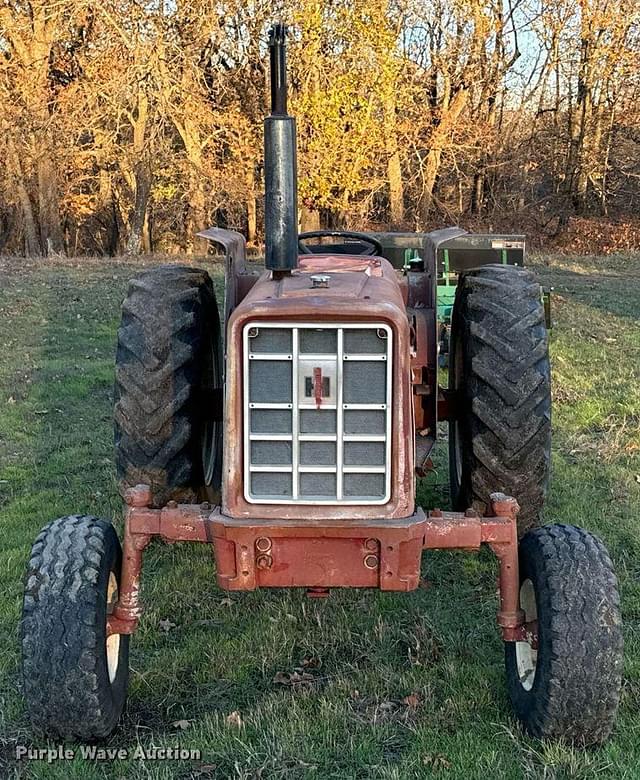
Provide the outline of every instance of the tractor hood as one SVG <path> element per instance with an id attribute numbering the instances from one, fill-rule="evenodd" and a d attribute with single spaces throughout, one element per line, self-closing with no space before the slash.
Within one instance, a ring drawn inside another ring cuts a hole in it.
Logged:
<path id="1" fill-rule="evenodd" d="M 301 255 L 298 261 L 298 267 L 289 275 L 274 279 L 269 272 L 264 273 L 248 294 L 243 306 L 263 306 L 268 309 L 295 301 L 299 304 L 302 298 L 306 299 L 313 305 L 321 305 L 317 299 L 357 299 L 368 308 L 373 306 L 378 313 L 380 305 L 391 304 L 405 310 L 396 272 L 388 261 L 377 257 L 364 257 L 360 255 Z M 343 311 L 342 316 L 348 316 L 348 311 Z"/>

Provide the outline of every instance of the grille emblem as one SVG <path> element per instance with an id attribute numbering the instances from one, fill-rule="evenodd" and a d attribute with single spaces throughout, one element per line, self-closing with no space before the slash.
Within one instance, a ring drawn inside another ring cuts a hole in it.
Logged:
<path id="1" fill-rule="evenodd" d="M 304 376 L 304 398 L 314 398 L 316 403 L 318 409 L 322 402 L 322 398 L 329 398 L 331 395 L 331 380 L 329 376 L 323 376 L 321 367 L 315 367 L 313 376 Z"/>

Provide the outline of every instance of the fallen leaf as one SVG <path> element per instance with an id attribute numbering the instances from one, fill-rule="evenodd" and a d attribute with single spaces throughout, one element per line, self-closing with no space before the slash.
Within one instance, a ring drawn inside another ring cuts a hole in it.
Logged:
<path id="1" fill-rule="evenodd" d="M 177 627 L 175 623 L 168 619 L 161 619 L 158 624 L 160 630 L 166 633 L 170 632 L 173 628 Z"/>
<path id="2" fill-rule="evenodd" d="M 404 698 L 403 702 L 409 709 L 414 710 L 417 708 L 420 703 L 420 698 L 418 694 L 412 693 Z"/>
<path id="3" fill-rule="evenodd" d="M 275 684 L 287 685 L 293 688 L 310 687 L 314 685 L 317 679 L 312 675 L 300 669 L 295 669 L 292 673 L 286 673 L 281 671 L 277 672 L 272 681 Z"/>
<path id="4" fill-rule="evenodd" d="M 433 755 L 425 755 L 422 760 L 423 765 L 431 767 L 433 769 L 446 769 L 450 768 L 451 764 L 445 757 L 439 754 Z"/>
<path id="5" fill-rule="evenodd" d="M 173 728 L 176 728 L 184 731 L 188 729 L 193 721 L 184 719 L 175 721 L 171 724 Z"/>
<path id="6" fill-rule="evenodd" d="M 225 718 L 227 725 L 238 728 L 242 728 L 244 724 L 241 716 L 238 711 L 233 711 Z"/>
<path id="7" fill-rule="evenodd" d="M 294 686 L 305 686 L 312 685 L 316 682 L 314 676 L 308 673 L 301 670 L 296 669 L 290 676 L 290 684 Z"/>

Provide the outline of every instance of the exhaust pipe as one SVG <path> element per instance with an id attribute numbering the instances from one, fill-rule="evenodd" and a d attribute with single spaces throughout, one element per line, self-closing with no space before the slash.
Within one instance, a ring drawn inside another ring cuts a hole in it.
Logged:
<path id="1" fill-rule="evenodd" d="M 295 119 L 287 114 L 286 41 L 287 30 L 284 24 L 276 24 L 271 28 L 269 37 L 271 100 L 271 114 L 264 121 L 265 210 L 265 265 L 276 277 L 288 274 L 297 267 L 298 259 L 297 176 L 296 132 Z"/>

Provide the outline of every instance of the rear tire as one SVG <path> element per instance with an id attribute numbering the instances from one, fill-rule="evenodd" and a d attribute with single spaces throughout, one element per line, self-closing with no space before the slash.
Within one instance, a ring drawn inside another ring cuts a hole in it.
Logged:
<path id="1" fill-rule="evenodd" d="M 116 467 L 121 491 L 140 483 L 151 486 L 152 506 L 163 506 L 170 500 L 189 502 L 201 499 L 216 500 L 220 485 L 222 452 L 222 352 L 218 309 L 211 279 L 205 271 L 184 266 L 166 265 L 146 271 L 131 280 L 123 308 L 116 355 L 115 424 Z"/>
<path id="2" fill-rule="evenodd" d="M 581 744 L 599 744 L 605 741 L 612 730 L 620 697 L 623 661 L 623 640 L 617 581 L 610 558 L 602 542 L 582 529 L 564 525 L 553 525 L 534 530 L 525 535 L 520 544 L 521 605 L 527 620 L 538 619 L 538 648 L 532 652 L 528 642 L 505 642 L 505 657 L 508 691 L 515 714 L 529 733 L 538 738 L 562 738 Z"/>
<path id="3" fill-rule="evenodd" d="M 473 506 L 483 515 L 490 507 L 490 493 L 498 491 L 516 498 L 521 508 L 518 518 L 519 533 L 539 523 L 549 481 L 551 435 L 551 391 L 547 336 L 539 286 L 532 273 L 519 267 L 504 265 L 487 265 L 466 274 L 459 281 L 453 313 L 449 357 L 449 386 L 454 391 L 459 415 L 449 425 L 449 449 L 451 498 L 455 509 L 464 509 Z"/>
<path id="4" fill-rule="evenodd" d="M 23 684 L 29 718 L 35 730 L 53 738 L 91 740 L 106 738 L 115 727 L 124 709 L 128 679 L 129 635 L 106 636 L 107 611 L 117 598 L 122 553 L 115 529 L 106 521 L 88 516 L 69 516 L 54 521 L 44 528 L 33 545 L 27 571 L 20 633 L 21 637 Z"/>

